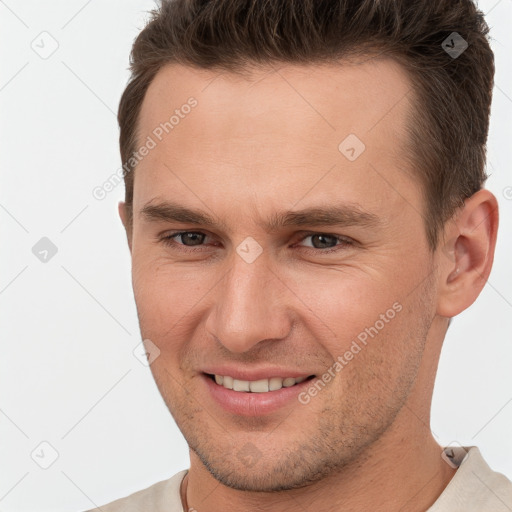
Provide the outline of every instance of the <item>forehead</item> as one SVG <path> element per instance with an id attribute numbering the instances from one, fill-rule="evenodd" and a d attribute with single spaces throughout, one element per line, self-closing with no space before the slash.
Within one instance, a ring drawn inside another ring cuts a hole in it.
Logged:
<path id="1" fill-rule="evenodd" d="M 337 169 L 335 177 L 332 173 L 313 192 L 325 198 L 335 193 L 332 183 L 343 183 L 348 202 L 359 203 L 361 191 L 375 186 L 377 174 L 382 174 L 399 189 L 406 176 L 398 172 L 406 136 L 405 126 L 411 109 L 412 94 L 410 81 L 404 69 L 397 62 L 382 58 L 369 58 L 364 61 L 324 65 L 275 65 L 248 69 L 243 76 L 225 71 L 196 69 L 178 64 L 168 64 L 160 70 L 149 87 L 142 105 L 139 120 L 139 143 L 152 139 L 156 145 L 138 165 L 135 175 L 134 203 L 154 197 L 159 190 L 164 196 L 173 194 L 177 186 L 190 197 L 192 188 L 206 194 L 210 201 L 261 191 L 266 187 L 280 190 L 281 197 L 292 194 L 291 204 L 334 165 Z M 353 147 L 356 153 L 365 150 L 357 160 L 351 161 L 342 151 Z M 381 202 L 384 196 L 376 194 L 372 201 Z"/>
<path id="2" fill-rule="evenodd" d="M 238 74 L 216 69 L 206 70 L 173 63 L 162 67 L 149 86 L 143 102 L 139 119 L 141 128 L 149 128 L 162 121 L 162 115 L 181 105 L 192 95 L 203 104 L 201 110 L 206 116 L 209 112 L 222 110 L 226 115 L 239 106 L 238 117 L 243 110 L 250 119 L 271 109 L 295 108 L 298 115 L 321 118 L 327 128 L 335 129 L 344 125 L 343 120 L 338 118 L 340 113 L 349 122 L 355 122 L 354 127 L 362 134 L 393 107 L 411 91 L 411 84 L 405 69 L 397 62 L 389 58 L 376 56 L 363 59 L 355 59 L 328 64 L 311 64 L 305 65 L 277 63 L 243 68 Z M 401 108 L 393 109 L 396 116 L 408 106 L 405 100 Z M 383 112 L 378 107 L 389 108 Z M 245 100 L 241 105 L 237 100 Z"/>

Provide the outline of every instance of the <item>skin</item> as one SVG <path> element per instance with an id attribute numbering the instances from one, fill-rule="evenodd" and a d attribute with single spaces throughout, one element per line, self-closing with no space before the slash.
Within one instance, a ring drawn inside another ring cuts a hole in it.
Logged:
<path id="1" fill-rule="evenodd" d="M 374 59 L 331 65 L 259 67 L 244 76 L 171 64 L 159 71 L 145 96 L 139 121 L 141 141 L 193 95 L 199 104 L 138 164 L 135 174 L 133 226 L 128 226 L 126 204 L 118 205 L 132 256 L 132 281 L 143 339 L 150 339 L 161 351 L 151 368 L 161 394 L 190 447 L 190 469 L 182 488 L 188 505 L 200 512 L 224 510 L 262 511 L 321 510 L 425 511 L 437 499 L 455 472 L 444 460 L 430 429 L 430 405 L 439 355 L 449 320 L 472 304 L 487 280 L 492 265 L 498 221 L 496 198 L 486 189 L 475 193 L 445 226 L 439 248 L 431 253 L 425 236 L 423 190 L 404 154 L 406 117 L 414 112 L 408 75 L 392 60 Z M 199 376 L 205 364 L 226 363 L 248 367 L 281 365 L 321 377 L 366 327 L 372 326 L 397 302 L 403 307 L 307 405 L 294 402 L 272 414 L 248 418 L 226 413 L 209 397 Z M 355 206 L 376 216 L 376 225 L 283 226 L 271 231 L 263 224 L 278 212 L 331 205 Z M 140 213 L 145 205 L 169 201 L 213 215 L 220 223 L 214 226 L 150 219 Z M 365 143 L 366 150 L 352 163 L 341 154 L 337 145 L 353 132 Z M 263 249 L 256 261 L 248 264 L 235 250 L 250 235 Z M 201 245 L 189 246 L 178 236 L 171 247 L 162 238 L 179 230 L 206 233 Z M 314 233 L 349 238 L 352 244 L 327 237 L 327 253 Z M 240 456 L 246 444 L 256 453 L 252 464 Z"/>

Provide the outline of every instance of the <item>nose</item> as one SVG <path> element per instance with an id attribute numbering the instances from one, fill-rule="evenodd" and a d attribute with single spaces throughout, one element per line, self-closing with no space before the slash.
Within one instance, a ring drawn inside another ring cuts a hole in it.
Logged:
<path id="1" fill-rule="evenodd" d="M 214 305 L 210 311 L 206 323 L 206 328 L 208 332 L 216 337 L 226 348 L 235 353 L 241 353 L 246 352 L 262 341 L 283 339 L 288 335 L 292 326 L 292 322 L 286 304 L 287 289 L 267 263 L 266 258 L 262 255 L 251 263 L 245 261 L 234 252 L 230 262 L 230 268 L 222 280 L 217 285 L 213 299 Z"/>

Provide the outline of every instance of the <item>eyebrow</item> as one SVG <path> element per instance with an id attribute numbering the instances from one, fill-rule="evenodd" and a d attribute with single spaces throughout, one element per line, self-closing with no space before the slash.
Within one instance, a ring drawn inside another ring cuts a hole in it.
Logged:
<path id="1" fill-rule="evenodd" d="M 334 205 L 322 207 L 312 207 L 299 210 L 282 211 L 273 214 L 267 222 L 258 224 L 270 233 L 284 227 L 317 226 L 359 226 L 369 228 L 379 227 L 382 223 L 380 217 L 372 213 L 362 210 L 358 205 L 349 204 L 345 205 Z M 140 211 L 140 215 L 148 222 L 160 221 L 185 223 L 214 228 L 220 228 L 228 231 L 226 224 L 216 217 L 206 212 L 186 207 L 170 201 L 166 201 L 152 204 L 150 200 Z"/>

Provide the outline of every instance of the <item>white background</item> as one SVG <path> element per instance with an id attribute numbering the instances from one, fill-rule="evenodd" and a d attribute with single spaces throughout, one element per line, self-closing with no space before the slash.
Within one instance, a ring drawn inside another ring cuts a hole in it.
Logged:
<path id="1" fill-rule="evenodd" d="M 119 168 L 117 106 L 128 77 L 128 57 L 133 39 L 144 25 L 145 13 L 155 5 L 150 0 L 65 0 L 48 2 L 6 0 L 0 2 L 0 103 L 1 149 L 0 223 L 1 227 L 0 274 L 1 355 L 0 360 L 0 511 L 76 511 L 89 509 L 148 486 L 188 467 L 188 451 L 184 440 L 163 403 L 149 371 L 132 354 L 140 339 L 131 285 L 129 252 L 117 213 L 117 202 L 123 198 L 124 188 L 121 184 L 102 201 L 94 199 L 91 192 Z M 478 445 L 490 466 L 512 478 L 512 269 L 512 200 L 507 200 L 503 191 L 512 185 L 511 159 L 512 73 L 510 66 L 512 47 L 512 0 L 490 0 L 479 3 L 491 27 L 497 68 L 489 145 L 489 188 L 500 200 L 501 224 L 494 270 L 478 302 L 452 322 L 443 351 L 433 403 L 432 427 L 441 444 Z M 36 258 L 31 249 L 43 237 L 48 237 L 59 250 L 46 264 Z M 50 462 L 51 448 L 38 446 L 45 440 L 59 453 L 56 461 L 45 471 L 34 460 Z M 43 60 L 30 45 L 48 50 L 59 44 L 54 54 Z"/>

